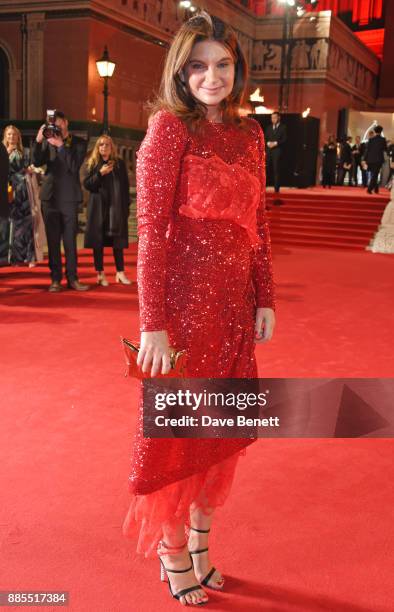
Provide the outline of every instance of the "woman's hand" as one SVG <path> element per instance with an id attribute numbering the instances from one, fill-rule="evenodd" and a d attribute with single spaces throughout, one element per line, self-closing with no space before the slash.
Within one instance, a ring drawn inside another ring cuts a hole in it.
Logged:
<path id="1" fill-rule="evenodd" d="M 99 171 L 102 176 L 108 174 L 113 171 L 114 166 L 114 162 L 113 161 L 109 161 L 108 163 L 103 164 Z"/>
<path id="2" fill-rule="evenodd" d="M 171 366 L 170 361 L 170 353 L 168 336 L 166 330 L 161 331 L 141 332 L 141 337 L 140 348 L 137 359 L 137 365 L 141 367 L 143 373 L 147 372 L 151 367 L 151 377 L 155 377 L 158 373 L 167 374 L 170 370 Z"/>
<path id="3" fill-rule="evenodd" d="M 255 331 L 255 343 L 262 343 L 271 340 L 273 333 L 275 325 L 275 313 L 273 309 L 264 307 L 266 308 L 257 308 L 256 314 Z"/>

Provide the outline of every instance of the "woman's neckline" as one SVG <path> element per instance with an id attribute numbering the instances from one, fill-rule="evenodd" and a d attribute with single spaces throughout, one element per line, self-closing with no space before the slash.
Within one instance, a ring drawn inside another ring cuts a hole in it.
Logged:
<path id="1" fill-rule="evenodd" d="M 214 121 L 206 118 L 205 120 L 210 124 L 213 125 L 217 126 L 218 125 L 228 125 L 224 122 L 222 121 L 218 122 L 220 121 Z"/>

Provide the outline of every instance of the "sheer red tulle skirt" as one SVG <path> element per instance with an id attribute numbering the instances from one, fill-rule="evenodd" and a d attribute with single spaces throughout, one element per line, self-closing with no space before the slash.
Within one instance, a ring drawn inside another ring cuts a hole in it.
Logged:
<path id="1" fill-rule="evenodd" d="M 223 505 L 229 494 L 232 484 L 239 456 L 246 453 L 244 448 L 242 450 L 211 466 L 202 472 L 197 473 L 189 477 L 172 483 L 150 494 L 144 495 L 133 495 L 129 509 L 123 525 L 123 532 L 126 537 L 137 538 L 137 552 L 148 557 L 155 555 L 158 543 L 163 539 L 168 539 L 173 546 L 181 545 L 184 541 L 177 541 L 179 534 L 178 526 L 181 522 L 185 527 L 186 535 L 190 526 L 190 508 L 192 504 L 208 515 L 217 507 Z M 163 530 L 166 534 L 166 538 L 163 537 Z"/>

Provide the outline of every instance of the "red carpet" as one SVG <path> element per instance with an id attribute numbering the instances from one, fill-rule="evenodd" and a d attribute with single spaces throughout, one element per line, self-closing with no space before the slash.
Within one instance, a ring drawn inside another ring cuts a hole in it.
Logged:
<path id="1" fill-rule="evenodd" d="M 310 246 L 316 248 L 325 248 L 363 250 L 368 246 L 376 231 L 385 208 L 390 199 L 389 191 L 382 189 L 379 195 L 367 194 L 365 189 L 349 187 L 334 187 L 330 189 L 316 187 L 305 189 L 293 189 L 285 188 L 281 190 L 279 197 L 269 190 L 267 196 L 267 205 L 271 208 L 269 215 L 271 226 L 272 239 L 277 244 L 296 246 Z M 280 207 L 273 204 L 275 200 L 281 203 Z"/>
<path id="2" fill-rule="evenodd" d="M 3 558 L 0 589 L 47 590 L 69 590 L 71 612 L 154 612 L 158 609 L 179 610 L 181 605 L 170 598 L 166 585 L 160 585 L 158 564 L 135 557 L 133 542 L 123 539 L 120 528 L 128 505 L 127 477 L 135 411 L 135 384 L 124 377 L 119 335 L 137 336 L 137 299 L 135 288 L 112 285 L 82 294 L 66 291 L 59 295 L 44 292 L 48 282 L 47 268 L 41 265 L 34 270 L 1 268 L 1 365 L 2 423 L 0 441 L 3 474 L 0 528 Z M 207 609 L 279 612 L 391 612 L 393 608 L 394 530 L 392 516 L 394 493 L 393 441 L 384 439 L 262 440 L 251 446 L 239 464 L 234 488 L 226 505 L 218 511 L 212 539 L 212 559 L 227 577 L 227 593 L 211 593 Z M 273 251 L 278 292 L 278 325 L 273 343 L 257 348 L 261 376 L 295 377 L 344 376 L 393 377 L 393 282 L 392 257 L 365 252 L 279 248 Z M 90 255 L 81 252 L 80 280 L 94 282 Z M 128 269 L 134 257 L 128 253 Z"/>

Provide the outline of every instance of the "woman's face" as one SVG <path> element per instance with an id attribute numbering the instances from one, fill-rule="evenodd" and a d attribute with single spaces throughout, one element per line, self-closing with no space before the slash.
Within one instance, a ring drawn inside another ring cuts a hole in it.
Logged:
<path id="1" fill-rule="evenodd" d="M 13 147 L 17 146 L 18 140 L 18 136 L 17 131 L 11 128 L 6 131 L 5 138 L 8 147 L 9 146 L 13 146 Z"/>
<path id="2" fill-rule="evenodd" d="M 234 84 L 235 68 L 234 61 L 230 52 L 225 46 L 215 41 L 208 40 L 195 43 L 189 58 L 183 70 L 183 77 L 192 95 L 198 100 L 208 106 L 215 107 L 231 93 Z"/>
<path id="3" fill-rule="evenodd" d="M 99 143 L 99 152 L 102 158 L 104 159 L 108 159 L 111 153 L 112 149 L 111 143 L 108 139 L 102 138 Z"/>

